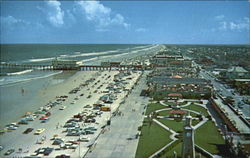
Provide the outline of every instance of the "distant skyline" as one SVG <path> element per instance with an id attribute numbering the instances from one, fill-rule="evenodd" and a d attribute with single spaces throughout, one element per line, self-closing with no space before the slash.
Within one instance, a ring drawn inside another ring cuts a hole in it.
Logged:
<path id="1" fill-rule="evenodd" d="M 1 43 L 67 43 L 71 44 L 76 43 L 99 44 L 194 44 L 250 44 L 249 30 L 250 26 L 249 14 L 250 10 L 248 0 L 232 1 L 58 1 L 54 0 L 52 1 L 1 1 L 1 14 L 0 18 L 1 30 Z"/>

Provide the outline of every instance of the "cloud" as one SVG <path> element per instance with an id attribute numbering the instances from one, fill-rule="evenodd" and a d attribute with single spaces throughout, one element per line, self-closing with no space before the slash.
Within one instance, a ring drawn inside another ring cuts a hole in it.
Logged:
<path id="1" fill-rule="evenodd" d="M 146 32 L 148 30 L 144 28 L 138 28 L 134 31 L 139 32 Z"/>
<path id="2" fill-rule="evenodd" d="M 219 24 L 218 29 L 219 30 L 226 31 L 230 30 L 228 31 L 238 31 L 249 30 L 250 25 L 249 18 L 247 17 L 245 17 L 236 21 L 222 20 L 220 20 L 218 26 Z"/>
<path id="3" fill-rule="evenodd" d="M 215 16 L 216 21 L 217 20 L 221 20 L 225 18 L 225 16 L 223 15 L 217 15 L 219 16 Z"/>
<path id="4" fill-rule="evenodd" d="M 25 20 L 19 19 L 9 15 L 10 16 L 1 16 L 0 19 L 1 28 L 3 28 L 5 30 L 13 30 L 18 28 L 23 29 L 30 25 L 31 23 Z"/>
<path id="5" fill-rule="evenodd" d="M 46 1 L 48 8 L 47 15 L 48 13 L 48 20 L 53 26 L 58 27 L 62 26 L 64 23 L 64 12 L 61 8 L 61 4 L 60 2 L 55 0 L 56 1 L 49 0 L 51 1 Z"/>
<path id="6" fill-rule="evenodd" d="M 24 20 L 15 18 L 16 17 L 10 16 L 3 16 L 5 17 L 1 17 L 1 24 L 6 25 L 4 26 L 9 26 L 10 27 L 14 25 L 26 25 L 30 24 L 30 23 Z"/>
<path id="7" fill-rule="evenodd" d="M 109 26 L 115 26 L 113 25 L 120 26 L 126 28 L 130 26 L 127 22 L 126 24 L 124 17 L 121 14 L 115 13 L 112 12 L 111 8 L 109 8 L 105 6 L 98 1 L 79 1 L 75 3 L 80 7 L 81 13 L 83 13 L 88 21 L 94 22 L 97 31 L 100 30 L 102 31 L 107 30 Z"/>

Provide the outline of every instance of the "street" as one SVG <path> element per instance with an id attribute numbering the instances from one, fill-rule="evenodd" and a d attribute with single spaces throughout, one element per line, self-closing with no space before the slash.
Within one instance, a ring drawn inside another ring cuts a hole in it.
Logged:
<path id="1" fill-rule="evenodd" d="M 200 72 L 200 75 L 206 79 L 211 81 L 211 82 L 215 89 L 220 91 L 221 95 L 225 97 L 229 96 L 233 98 L 235 101 L 235 103 L 242 102 L 244 103 L 243 108 L 241 109 L 245 117 L 250 117 L 250 105 L 246 104 L 242 101 L 243 99 L 243 97 L 235 93 L 236 94 L 232 94 L 230 90 L 231 89 L 224 88 L 226 87 L 222 84 L 218 82 L 205 71 L 204 70 Z"/>

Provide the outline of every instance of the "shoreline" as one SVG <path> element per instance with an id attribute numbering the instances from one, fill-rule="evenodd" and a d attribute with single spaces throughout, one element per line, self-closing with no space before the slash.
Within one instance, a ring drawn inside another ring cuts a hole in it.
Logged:
<path id="1" fill-rule="evenodd" d="M 41 106 L 38 106 L 37 102 L 39 98 L 38 95 L 40 90 L 45 89 L 46 89 L 51 86 L 59 84 L 73 76 L 76 72 L 65 72 L 64 70 L 64 72 L 46 77 L 41 78 L 23 82 L 17 83 L 10 85 L 4 86 L 0 88 L 1 94 L 1 106 L 0 110 L 1 114 L 0 116 L 1 120 L 0 129 L 4 128 L 5 126 L 6 125 L 12 122 L 16 122 L 19 119 L 27 112 L 33 111 L 39 108 Z M 24 89 L 24 94 L 21 93 L 21 89 Z M 19 106 L 23 106 L 20 109 Z M 11 96 L 7 95 L 11 94 Z M 15 98 L 14 100 L 12 99 Z"/>
<path id="2" fill-rule="evenodd" d="M 35 144 L 36 140 L 42 137 L 30 134 L 29 135 L 17 134 L 23 131 L 30 126 L 34 128 L 34 132 L 37 128 L 45 128 L 46 132 L 42 135 L 50 139 L 54 134 L 58 134 L 66 139 L 72 139 L 72 137 L 65 137 L 63 133 L 60 132 L 66 128 L 55 128 L 58 124 L 63 125 L 69 118 L 87 108 L 82 108 L 87 105 L 91 105 L 95 104 L 100 97 L 106 93 L 101 92 L 110 84 L 114 83 L 114 76 L 120 72 L 116 71 L 101 71 L 103 72 L 95 71 L 80 71 L 68 79 L 61 83 L 51 86 L 46 89 L 40 90 L 38 97 L 40 98 L 39 103 L 45 104 L 56 99 L 56 96 L 66 95 L 68 96 L 67 100 L 57 107 L 54 107 L 49 110 L 51 114 L 50 121 L 44 124 L 40 122 L 38 118 L 33 121 L 29 123 L 31 125 L 21 125 L 17 130 L 0 135 L 1 145 L 5 145 L 5 149 L 14 148 L 18 149 L 20 146 L 24 149 L 29 149 L 29 153 L 16 154 L 16 156 L 27 156 L 31 154 L 39 147 L 44 147 L 51 146 L 51 141 L 46 141 L 43 145 Z M 105 125 L 110 116 L 112 112 L 116 111 L 123 99 L 128 93 L 128 90 L 117 94 L 117 98 L 110 106 L 111 108 L 111 112 L 104 112 L 100 117 L 96 117 L 97 124 L 85 123 L 85 127 L 91 125 L 98 129 L 97 130 L 94 135 L 89 135 L 90 140 L 95 140 L 95 138 L 101 131 L 101 126 Z M 80 93 L 76 94 L 68 94 L 69 91 L 92 78 L 96 79 L 101 81 L 96 85 L 92 82 L 87 86 L 83 87 L 80 91 L 85 95 L 75 102 L 77 103 L 71 104 L 71 103 Z M 141 73 L 135 72 L 131 74 L 130 78 L 133 78 L 127 81 L 126 88 L 131 89 L 137 81 Z M 73 154 L 71 150 L 62 150 L 51 153 L 54 156 L 66 153 L 72 155 L 72 157 L 76 157 L 78 153 L 74 152 Z M 88 143 L 86 143 L 81 146 L 81 156 L 86 152 L 88 148 L 86 147 Z M 103 88 L 99 89 L 97 93 L 94 92 L 97 85 L 103 85 Z M 59 110 L 60 105 L 65 105 L 68 107 L 64 110 Z M 14 143 L 14 142 L 9 141 L 15 137 L 18 141 Z M 90 98 L 86 97 L 91 94 L 93 96 Z M 23 144 L 22 142 L 26 141 L 27 139 L 27 143 Z M 110 78 L 104 79 L 105 78 L 110 75 Z"/>

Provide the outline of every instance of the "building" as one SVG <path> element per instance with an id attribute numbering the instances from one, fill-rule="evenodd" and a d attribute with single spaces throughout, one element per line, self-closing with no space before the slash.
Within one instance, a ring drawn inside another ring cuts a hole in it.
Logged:
<path id="1" fill-rule="evenodd" d="M 167 67 L 165 66 L 170 67 L 192 67 L 192 61 L 187 59 L 183 59 L 183 56 L 181 55 L 157 55 L 153 56 L 150 62 L 151 63 L 153 67 Z"/>
<path id="2" fill-rule="evenodd" d="M 166 99 L 166 95 L 173 93 L 177 93 L 182 95 L 183 98 L 188 99 L 200 99 L 204 98 L 208 99 L 211 95 L 212 90 L 212 86 L 209 81 L 205 80 L 206 79 L 190 78 L 179 78 L 181 77 L 175 78 L 161 76 L 158 76 L 154 77 L 148 78 L 148 83 L 149 89 L 154 95 L 158 95 Z"/>
<path id="3" fill-rule="evenodd" d="M 76 60 L 60 60 L 56 58 L 55 60 L 52 60 L 52 63 L 53 69 L 62 70 L 75 70 L 79 69 L 79 65 L 78 65 Z"/>

